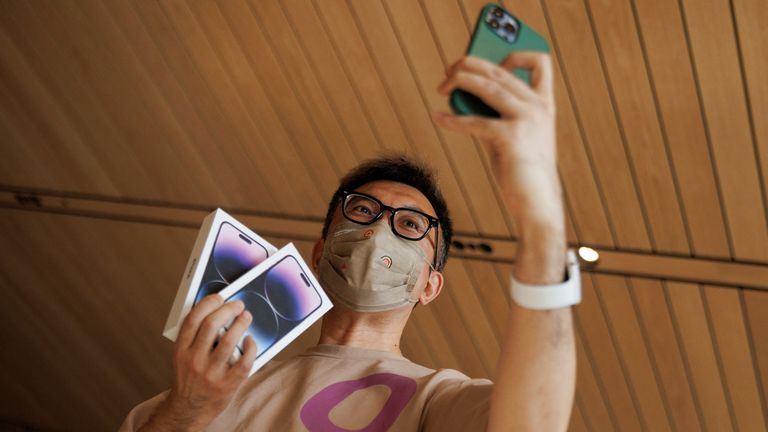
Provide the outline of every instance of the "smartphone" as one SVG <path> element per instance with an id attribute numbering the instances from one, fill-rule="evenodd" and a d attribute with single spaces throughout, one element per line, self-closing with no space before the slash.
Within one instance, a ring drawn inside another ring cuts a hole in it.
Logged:
<path id="1" fill-rule="evenodd" d="M 194 305 L 210 294 L 217 293 L 258 264 L 264 261 L 268 255 L 267 248 L 228 222 L 223 222 L 220 226 L 199 287 L 195 297 Z"/>
<path id="2" fill-rule="evenodd" d="M 532 51 L 549 52 L 549 47 L 545 39 L 516 17 L 497 4 L 490 3 L 482 7 L 466 54 L 483 58 L 497 64 L 501 64 L 506 57 L 513 51 Z M 468 115 L 476 115 L 488 117 L 500 117 L 499 113 L 487 105 L 479 98 L 467 92 L 457 89 L 450 95 L 450 104 L 455 114 Z M 530 83 L 529 71 L 524 69 L 517 69 L 512 72 L 522 80 Z"/>
<path id="3" fill-rule="evenodd" d="M 225 300 L 225 302 L 240 300 L 252 315 L 252 322 L 239 342 L 230 363 L 236 361 L 243 352 L 242 339 L 249 334 L 257 344 L 257 358 L 308 317 L 322 305 L 322 297 L 295 257 L 287 255 Z"/>

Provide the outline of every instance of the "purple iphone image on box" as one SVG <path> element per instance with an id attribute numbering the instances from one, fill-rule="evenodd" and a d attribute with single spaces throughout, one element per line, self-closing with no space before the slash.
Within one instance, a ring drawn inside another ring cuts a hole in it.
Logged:
<path id="1" fill-rule="evenodd" d="M 268 255 L 266 247 L 257 242 L 228 222 L 221 224 L 204 272 L 194 303 L 196 304 L 207 295 L 219 292 L 242 275 L 266 259 Z"/>
<path id="2" fill-rule="evenodd" d="M 250 336 L 256 341 L 259 356 L 321 306 L 323 300 L 317 290 L 294 256 L 286 256 L 248 283 L 240 290 L 225 300 L 227 302 L 241 300 L 245 305 L 245 309 L 251 312 L 253 319 L 245 334 Z M 238 348 L 242 351 L 242 346 L 238 343 Z"/>

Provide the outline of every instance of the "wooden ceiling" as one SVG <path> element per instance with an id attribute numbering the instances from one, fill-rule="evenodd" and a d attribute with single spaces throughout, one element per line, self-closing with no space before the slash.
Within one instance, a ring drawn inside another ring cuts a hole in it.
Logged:
<path id="1" fill-rule="evenodd" d="M 437 129 L 428 114 L 448 107 L 435 89 L 449 63 L 463 55 L 481 0 L 365 0 L 77 1 L 5 0 L 0 5 L 0 283 L 4 301 L 0 303 L 0 425 L 25 425 L 44 430 L 114 430 L 132 406 L 170 386 L 172 345 L 160 335 L 201 219 L 212 207 L 226 208 L 279 246 L 293 240 L 307 257 L 331 193 L 347 168 L 384 150 L 402 151 L 429 161 L 438 171 L 464 248 L 448 263 L 446 291 L 433 307 L 418 308 L 402 344 L 407 357 L 429 366 L 456 368 L 476 377 L 493 377 L 508 304 L 507 283 L 517 238 L 515 225 L 501 203 L 482 148 L 470 138 Z M 766 431 L 768 378 L 768 122 L 768 2 L 761 0 L 516 0 L 503 4 L 551 41 L 556 66 L 559 166 L 568 205 L 568 240 L 571 245 L 588 245 L 602 252 L 601 262 L 583 271 L 583 303 L 576 308 L 579 376 L 571 430 Z M 316 326 L 289 349 L 288 356 L 317 341 Z"/>

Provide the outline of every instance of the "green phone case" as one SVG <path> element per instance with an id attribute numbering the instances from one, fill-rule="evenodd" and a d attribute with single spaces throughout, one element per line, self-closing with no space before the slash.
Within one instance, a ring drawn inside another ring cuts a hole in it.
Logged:
<path id="1" fill-rule="evenodd" d="M 549 52 L 549 47 L 545 39 L 520 20 L 497 4 L 489 3 L 484 6 L 480 13 L 467 51 L 468 55 L 484 58 L 499 65 L 512 51 L 532 51 Z M 500 117 L 499 113 L 487 105 L 479 98 L 462 90 L 456 90 L 451 93 L 450 104 L 456 114 L 469 115 L 478 115 L 488 117 Z M 506 14 L 511 16 L 518 23 L 517 39 L 512 43 L 498 35 L 495 30 L 485 19 L 494 8 L 498 8 Z M 529 82 L 529 71 L 522 69 L 517 69 L 512 72 L 524 81 Z"/>

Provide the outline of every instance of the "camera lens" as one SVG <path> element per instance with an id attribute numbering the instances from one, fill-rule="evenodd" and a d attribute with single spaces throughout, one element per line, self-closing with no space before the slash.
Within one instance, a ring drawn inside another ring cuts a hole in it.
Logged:
<path id="1" fill-rule="evenodd" d="M 504 29 L 508 32 L 513 34 L 516 33 L 517 29 L 515 26 L 508 22 L 504 25 Z"/>
<path id="2" fill-rule="evenodd" d="M 499 28 L 499 23 L 495 20 L 491 20 L 489 23 L 492 28 L 497 29 Z"/>
<path id="3" fill-rule="evenodd" d="M 501 17 L 503 16 L 503 12 L 502 10 L 498 8 L 494 8 L 491 13 L 497 17 Z"/>

